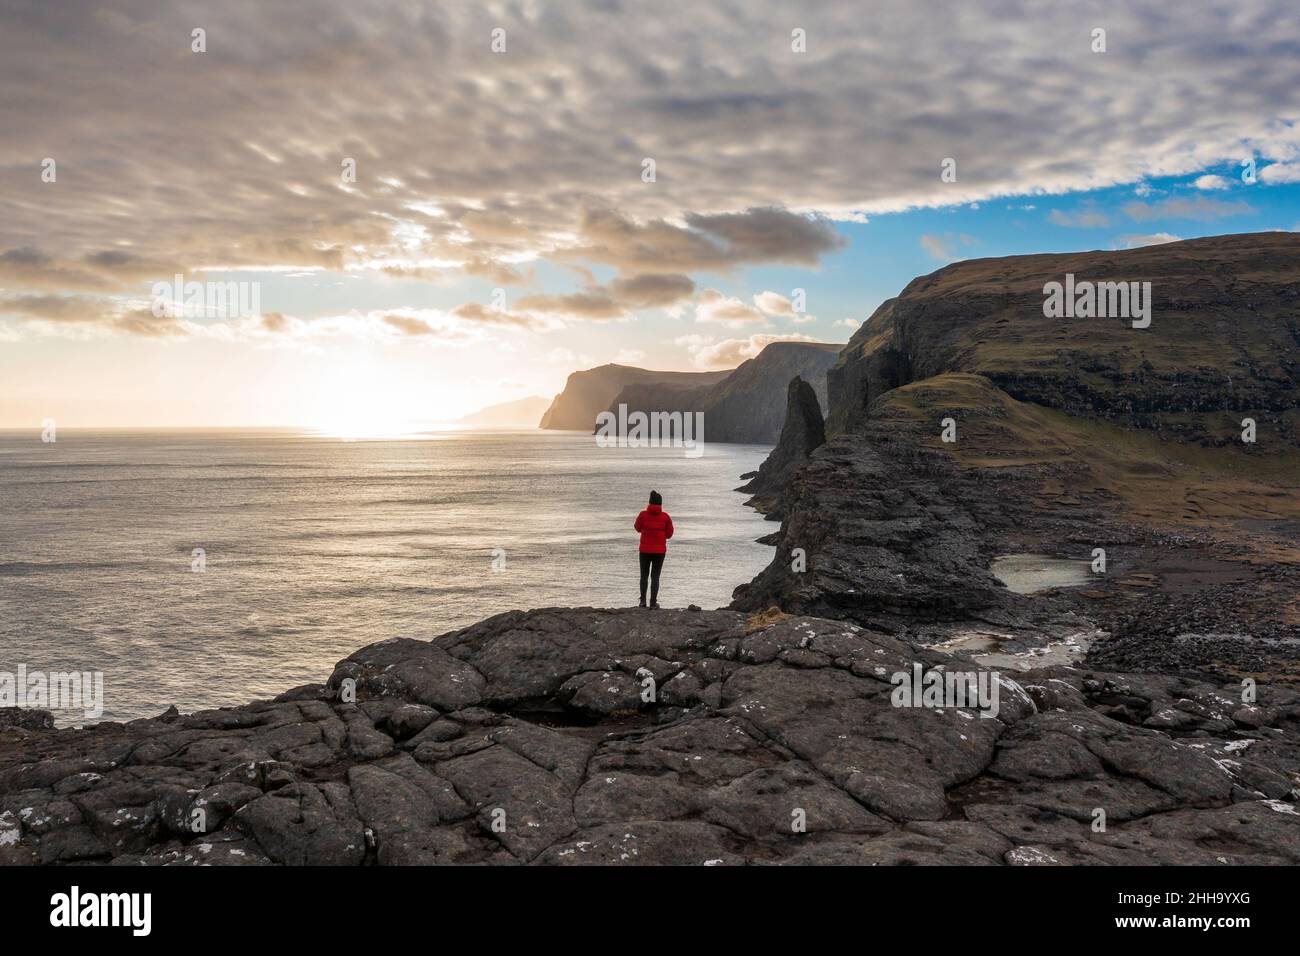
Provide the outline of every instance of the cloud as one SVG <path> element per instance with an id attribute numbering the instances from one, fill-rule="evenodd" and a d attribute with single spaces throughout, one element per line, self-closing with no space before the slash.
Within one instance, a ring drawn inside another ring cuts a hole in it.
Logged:
<path id="1" fill-rule="evenodd" d="M 108 300 L 80 296 L 28 294 L 0 298 L 0 312 L 51 321 L 82 322 L 95 321 L 110 311 Z"/>
<path id="2" fill-rule="evenodd" d="M 1205 191 L 1214 191 L 1228 189 L 1233 185 L 1232 181 L 1223 176 L 1211 174 L 1199 176 L 1192 184 L 1194 188 Z"/>
<path id="3" fill-rule="evenodd" d="M 963 234 L 956 236 L 949 233 L 941 236 L 933 234 L 923 234 L 920 238 L 921 247 L 934 258 L 945 262 L 960 261 L 961 257 L 956 254 L 958 244 L 965 245 L 974 244 L 975 240 L 970 236 Z"/>
<path id="4" fill-rule="evenodd" d="M 948 261 L 951 257 L 948 243 L 940 236 L 929 234 L 923 234 L 920 238 L 920 243 L 923 249 L 933 257 L 942 261 Z"/>
<path id="5" fill-rule="evenodd" d="M 668 273 L 615 278 L 607 287 L 593 285 L 582 291 L 565 294 L 531 294 L 519 298 L 515 306 L 522 312 L 556 314 L 577 319 L 602 320 L 627 318 L 632 310 L 646 308 L 670 306 L 690 296 L 694 292 L 695 284 L 688 276 Z"/>
<path id="6" fill-rule="evenodd" d="M 495 310 L 472 303 L 447 311 L 438 309 L 405 307 L 385 310 L 358 311 L 307 319 L 270 313 L 219 323 L 200 323 L 190 328 L 191 334 L 234 340 L 249 340 L 274 345 L 285 345 L 343 339 L 379 343 L 394 343 L 406 340 L 425 341 L 442 345 L 460 345 L 485 342 L 498 327 L 527 330 L 532 318 Z"/>
<path id="7" fill-rule="evenodd" d="M 694 7 L 690 17 L 639 16 L 617 2 L 505 5 L 494 15 L 509 30 L 509 53 L 492 55 L 482 3 L 324 0 L 309 5 L 240 0 L 204 5 L 208 52 L 190 52 L 193 5 L 151 0 L 102 7 L 87 0 L 3 5 L 0 81 L 5 91 L 0 282 L 9 293 L 132 293 L 135 284 L 204 268 L 357 270 L 441 282 L 473 277 L 501 286 L 526 284 L 542 264 L 610 266 L 616 278 L 534 301 L 537 311 L 488 316 L 468 306 L 457 318 L 468 326 L 545 329 L 564 318 L 606 321 L 645 308 L 677 308 L 695 293 L 693 273 L 728 274 L 759 263 L 815 267 L 844 246 L 833 219 L 860 222 L 877 213 L 1070 192 L 1186 175 L 1259 156 L 1261 183 L 1297 181 L 1300 93 L 1293 71 L 1300 26 L 1286 0 L 1196 5 L 1136 0 L 1105 12 L 1111 36 L 1125 36 L 1129 70 L 1090 52 L 1078 8 L 1042 0 L 975 0 L 941 16 L 921 4 L 866 22 L 853 4 L 819 5 L 807 24 L 810 51 L 796 59 L 772 27 L 788 20 L 788 5 L 774 0 Z M 1215 219 L 1250 209 L 1135 203 L 1125 209 L 1132 219 Z M 948 262 L 960 248 L 945 236 L 927 239 L 929 253 Z M 941 183 L 938 162 L 951 155 L 959 160 L 960 180 Z M 40 164 L 47 155 L 58 162 L 57 182 L 41 183 Z M 642 158 L 656 159 L 657 181 L 641 181 Z M 356 160 L 356 182 L 341 179 L 343 160 Z M 656 289 L 648 276 L 677 276 Z M 380 320 L 373 332 L 401 330 Z"/>
<path id="8" fill-rule="evenodd" d="M 1182 241 L 1182 237 L 1164 232 L 1149 234 L 1130 234 L 1119 237 L 1116 241 L 1116 248 L 1134 248 L 1162 244 L 1172 242 Z"/>
<path id="9" fill-rule="evenodd" d="M 715 269 L 762 261 L 810 265 L 835 249 L 833 231 L 803 213 L 818 210 L 848 219 L 886 211 L 1087 189 L 1197 172 L 1253 150 L 1264 159 L 1294 159 L 1300 130 L 1277 119 L 1300 114 L 1293 67 L 1300 26 L 1284 0 L 1174 8 L 1163 0 L 1137 0 L 1106 16 L 1142 74 L 1142 96 L 1133 95 L 1132 73 L 1091 54 L 1077 8 L 1026 0 L 1008 18 L 1003 0 L 976 1 L 943 18 L 917 6 L 867 24 L 853 4 L 822 5 L 809 23 L 810 51 L 794 64 L 787 44 L 771 39 L 787 5 L 765 0 L 725 9 L 708 4 L 690 18 L 635 16 L 611 2 L 502 9 L 511 42 L 508 55 L 489 53 L 480 3 L 462 0 L 430 5 L 369 0 L 322 0 L 309 6 L 232 0 L 207 7 L 208 53 L 190 53 L 191 8 L 163 0 L 140 0 L 105 11 L 85 0 L 7 6 L 2 14 L 6 168 L 0 191 L 11 246 L 44 248 L 68 273 L 54 289 L 87 289 L 113 272 L 86 261 L 121 240 L 144 262 L 342 268 L 370 262 L 470 273 L 504 284 L 520 277 L 519 263 L 601 251 L 600 237 L 618 239 L 602 259 L 631 274 Z M 938 160 L 957 153 L 960 181 L 940 183 Z M 59 163 L 57 183 L 40 182 L 39 161 L 51 152 Z M 655 158 L 657 182 L 641 181 L 640 161 Z M 340 181 L 342 159 L 356 160 L 356 183 Z M 1042 82 L 1044 56 L 1052 58 L 1053 82 Z"/>
<path id="10" fill-rule="evenodd" d="M 281 333 L 286 331 L 289 327 L 289 318 L 278 312 L 267 312 L 260 315 L 261 323 L 264 330 L 271 333 Z"/>
<path id="11" fill-rule="evenodd" d="M 1199 221 L 1211 221 L 1216 219 L 1252 213 L 1255 208 L 1243 201 L 1228 201 L 1199 196 L 1194 198 L 1170 198 L 1155 203 L 1131 202 L 1122 207 L 1125 214 L 1135 221 L 1148 221 L 1164 219 L 1185 219 Z"/>
<path id="12" fill-rule="evenodd" d="M 726 324 L 732 327 L 738 327 L 746 323 L 765 321 L 765 316 L 759 309 L 744 302 L 714 289 L 706 289 L 695 301 L 695 318 L 697 322 Z"/>
<path id="13" fill-rule="evenodd" d="M 420 318 L 395 314 L 381 316 L 383 322 L 395 329 L 403 335 L 410 336 L 424 336 L 433 335 L 436 330 L 431 324 Z"/>
<path id="14" fill-rule="evenodd" d="M 84 295 L 25 294 L 21 295 L 0 295 L 0 314 L 14 315 L 38 330 L 53 334 L 61 334 L 75 328 L 77 337 L 99 334 L 119 334 L 155 338 L 188 334 L 186 324 L 169 315 L 155 316 L 151 309 L 137 300 Z"/>
<path id="15" fill-rule="evenodd" d="M 792 301 L 787 297 L 772 291 L 764 291 L 753 296 L 753 301 L 756 307 L 768 315 L 792 317 L 796 314 L 794 310 Z"/>
<path id="16" fill-rule="evenodd" d="M 510 327 L 526 329 L 537 329 L 546 327 L 547 323 L 525 312 L 515 312 L 504 309 L 498 309 L 478 303 L 466 303 L 453 308 L 451 315 L 472 325 Z"/>
<path id="17" fill-rule="evenodd" d="M 56 262 L 51 256 L 33 246 L 24 246 L 0 252 L 0 284 L 27 289 L 58 291 L 104 291 L 112 288 L 115 284 L 111 279 L 80 264 Z"/>
<path id="18" fill-rule="evenodd" d="M 797 215 L 779 207 L 749 208 L 743 212 L 714 215 L 689 214 L 686 218 L 687 226 L 702 232 L 718 243 L 729 263 L 736 264 L 746 262 L 788 263 L 809 266 L 816 265 L 822 256 L 842 248 L 847 242 L 826 219 Z"/>
<path id="19" fill-rule="evenodd" d="M 423 265 L 416 261 L 402 261 L 377 263 L 380 272 L 394 278 L 428 281 L 446 284 L 462 275 L 485 279 L 499 286 L 521 285 L 532 281 L 534 274 L 532 270 L 525 272 L 508 262 L 499 262 L 484 258 L 477 258 L 461 261 L 449 260 L 433 266 Z"/>
<path id="20" fill-rule="evenodd" d="M 769 343 L 787 341 L 812 342 L 817 340 L 809 336 L 796 333 L 779 334 L 757 334 L 744 338 L 736 338 L 714 341 L 698 336 L 682 336 L 674 342 L 686 348 L 696 366 L 703 369 L 713 369 L 732 368 L 757 355 Z"/>
<path id="21" fill-rule="evenodd" d="M 1290 163 L 1274 163 L 1259 170 L 1258 177 L 1261 182 L 1270 185 L 1274 185 L 1300 182 L 1300 162 L 1292 162 Z"/>
<path id="22" fill-rule="evenodd" d="M 1048 218 L 1050 222 L 1056 225 L 1074 228 L 1098 228 L 1110 225 L 1110 217 L 1103 212 L 1089 205 L 1085 205 L 1084 207 L 1069 213 L 1056 209 L 1051 210 Z"/>
<path id="23" fill-rule="evenodd" d="M 537 312 L 562 315 L 575 318 L 600 320 L 624 318 L 627 314 L 626 309 L 603 290 L 593 290 L 560 295 L 534 294 L 518 298 L 517 308 L 523 312 Z"/>
<path id="24" fill-rule="evenodd" d="M 785 296 L 769 290 L 757 294 L 752 297 L 756 307 L 767 316 L 784 318 L 796 325 L 810 324 L 816 321 L 817 317 L 805 312 L 796 311 L 794 302 Z"/>
<path id="25" fill-rule="evenodd" d="M 822 256 L 843 247 L 845 241 L 826 219 L 809 217 L 774 207 L 757 207 L 734 213 L 715 215 L 687 214 L 680 224 L 661 219 L 637 221 L 611 208 L 588 209 L 578 228 L 579 243 L 555 250 L 556 257 L 579 258 L 611 265 L 623 271 L 637 273 L 682 273 L 694 271 L 727 271 L 744 264 L 777 263 L 814 266 Z"/>
<path id="26" fill-rule="evenodd" d="M 155 316 L 150 309 L 140 308 L 123 312 L 114 317 L 109 324 L 111 330 L 132 336 L 154 338 L 187 336 L 191 332 L 184 323 L 170 316 Z"/>
<path id="27" fill-rule="evenodd" d="M 443 342 L 485 341 L 492 330 L 533 330 L 549 327 L 546 318 L 468 303 L 451 310 L 405 308 L 301 318 L 274 311 L 212 320 L 198 320 L 170 314 L 155 316 L 150 303 L 127 297 L 37 294 L 0 294 L 0 315 L 15 316 L 19 321 L 0 323 L 8 339 L 16 338 L 18 325 L 47 335 L 80 338 L 125 336 L 155 338 L 202 338 L 284 345 L 343 338 L 375 342 L 391 342 L 406 339 L 436 339 Z"/>
<path id="28" fill-rule="evenodd" d="M 687 298 L 694 293 L 695 283 L 689 276 L 677 274 L 650 274 L 615 279 L 610 285 L 609 294 L 629 308 L 667 307 Z"/>

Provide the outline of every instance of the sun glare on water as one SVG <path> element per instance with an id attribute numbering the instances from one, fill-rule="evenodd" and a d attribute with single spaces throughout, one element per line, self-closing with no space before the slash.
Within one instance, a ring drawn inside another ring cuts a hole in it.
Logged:
<path id="1" fill-rule="evenodd" d="M 431 427 L 428 421 L 420 422 L 397 414 L 387 403 L 376 402 L 369 405 L 352 405 L 345 409 L 332 409 L 327 413 L 320 415 L 311 426 L 312 433 L 321 437 L 334 438 L 346 441 L 373 441 L 412 440 L 427 437 Z"/>
<path id="2" fill-rule="evenodd" d="M 443 433 L 459 431 L 462 427 L 444 422 L 447 409 L 460 411 L 465 402 L 462 396 L 446 393 L 427 381 L 405 382 L 389 367 L 370 356 L 355 356 L 344 360 L 332 371 L 327 384 L 315 382 L 308 395 L 302 396 L 301 419 L 312 436 L 345 441 L 391 441 L 432 439 Z"/>
<path id="3" fill-rule="evenodd" d="M 314 433 L 322 437 L 338 439 L 344 441 L 379 441 L 410 440 L 426 437 L 426 430 L 415 426 L 393 427 L 395 426 L 377 427 L 369 423 L 343 421 L 324 423 L 313 428 Z"/>
<path id="4" fill-rule="evenodd" d="M 362 416 L 342 416 L 322 419 L 310 427 L 310 433 L 318 437 L 335 439 L 348 442 L 361 441 L 401 441 L 430 440 L 442 437 L 447 437 L 446 433 L 466 430 L 467 426 L 448 423 L 378 418 L 369 418 Z"/>

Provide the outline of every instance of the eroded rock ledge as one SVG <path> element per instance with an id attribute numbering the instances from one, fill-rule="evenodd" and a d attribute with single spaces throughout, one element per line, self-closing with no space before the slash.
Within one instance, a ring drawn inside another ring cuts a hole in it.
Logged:
<path id="1" fill-rule="evenodd" d="M 1129 863 L 1300 863 L 1300 692 L 1262 686 L 1257 704 L 1242 705 L 1238 688 L 1169 677 L 1128 676 L 1059 668 L 1020 673 L 1002 685 L 997 718 L 966 711 L 891 707 L 889 675 L 915 662 L 969 669 L 960 661 L 839 620 L 732 612 L 552 609 L 504 614 L 432 641 L 395 639 L 366 647 L 339 663 L 326 684 L 298 688 L 271 702 L 73 730 L 0 731 L 0 863 L 298 864 Z M 1106 830 L 1094 832 L 1096 809 L 1105 811 Z M 641 699 L 650 675 L 657 700 Z M 808 832 L 791 832 L 800 810 Z"/>

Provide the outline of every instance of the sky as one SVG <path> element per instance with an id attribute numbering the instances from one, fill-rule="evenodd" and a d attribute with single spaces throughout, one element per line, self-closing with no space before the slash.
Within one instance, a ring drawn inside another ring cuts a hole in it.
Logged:
<path id="1" fill-rule="evenodd" d="M 732 367 L 778 339 L 844 342 L 874 309 L 913 279 L 959 259 L 1054 251 L 1118 249 L 1208 235 L 1300 228 L 1300 22 L 1292 2 L 892 2 L 578 3 L 375 0 L 117 0 L 0 0 L 0 428 L 293 425 L 359 433 L 460 416 L 491 403 L 558 392 L 571 371 L 610 362 L 682 370 Z M 183 283 L 246 293 L 197 308 Z"/>

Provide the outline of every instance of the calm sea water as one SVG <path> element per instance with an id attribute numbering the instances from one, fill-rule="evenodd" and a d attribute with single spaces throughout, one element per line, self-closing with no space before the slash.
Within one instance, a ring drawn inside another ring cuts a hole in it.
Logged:
<path id="1" fill-rule="evenodd" d="M 0 432 L 0 671 L 103 671 L 105 720 L 153 716 L 174 702 L 182 711 L 239 703 L 327 677 L 335 662 L 367 643 L 396 636 L 430 637 L 505 610 L 557 605 L 626 606 L 637 603 L 637 538 L 631 524 L 654 486 L 678 528 L 665 566 L 661 604 L 718 607 L 770 560 L 771 550 L 753 540 L 773 530 L 733 490 L 741 473 L 758 467 L 766 447 L 711 444 L 697 460 L 671 449 L 598 449 L 589 434 L 491 431 L 436 433 L 418 441 L 349 442 L 279 432 L 60 432 L 56 443 L 43 445 L 35 432 Z M 195 548 L 205 552 L 206 571 L 193 571 Z M 78 713 L 58 715 L 61 725 L 83 721 Z"/>

